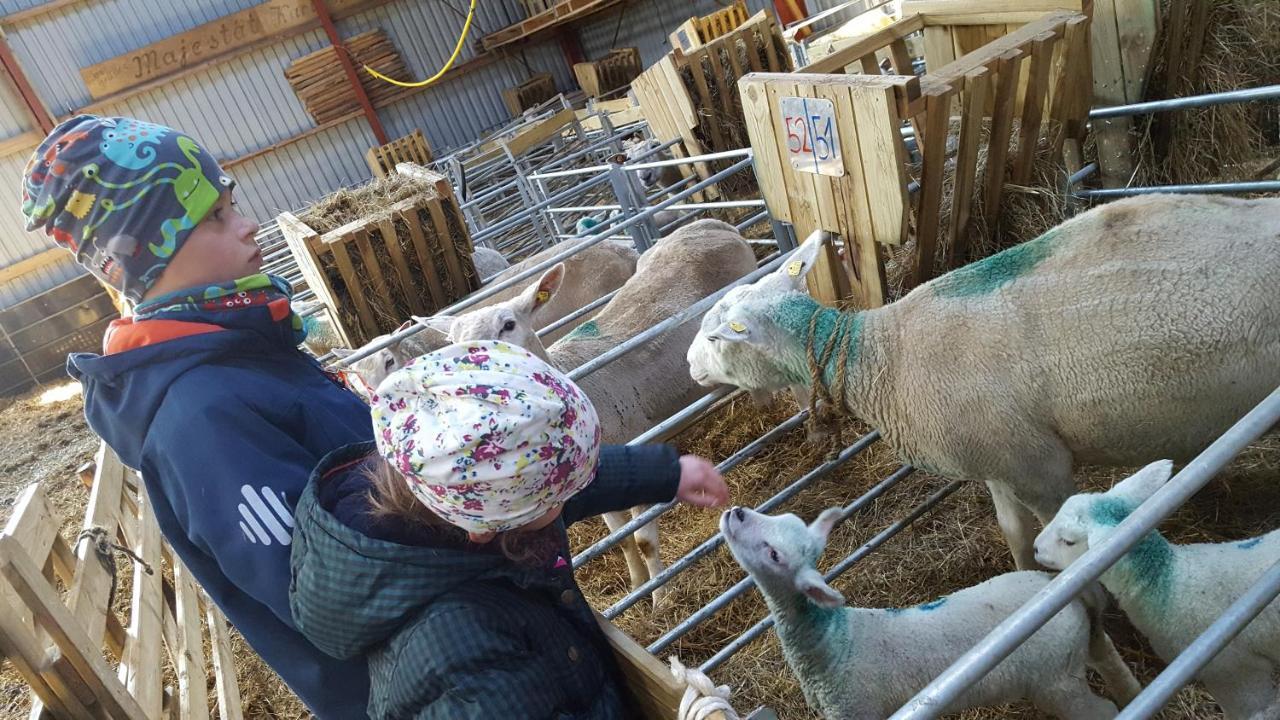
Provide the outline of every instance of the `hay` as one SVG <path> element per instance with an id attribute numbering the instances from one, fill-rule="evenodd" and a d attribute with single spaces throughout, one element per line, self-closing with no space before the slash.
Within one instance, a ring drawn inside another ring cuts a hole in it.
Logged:
<path id="1" fill-rule="evenodd" d="M 361 220 L 367 232 L 374 263 L 368 263 L 351 235 L 342 241 L 352 264 L 356 287 L 350 287 L 339 270 L 333 252 L 318 253 L 317 264 L 333 288 L 340 322 L 354 335 L 353 342 L 362 343 L 372 339 L 357 331 L 361 326 L 356 303 L 363 302 L 371 311 L 379 333 L 392 332 L 414 312 L 410 297 L 421 298 L 429 313 L 439 309 L 432 303 L 425 278 L 429 272 L 439 279 L 447 302 L 459 299 L 480 286 L 471 257 L 471 240 L 456 203 L 449 200 L 440 203 L 448 230 L 448 238 L 439 237 L 433 217 L 424 202 L 404 213 L 391 214 L 388 209 L 402 201 L 420 197 L 425 201 L 436 197 L 434 189 L 418 181 L 399 175 L 391 175 L 352 189 L 342 189 L 324 198 L 300 216 L 300 220 L 322 235 Z M 398 245 L 414 287 L 405 287 L 378 223 L 389 219 L 394 229 Z M 416 222 L 425 238 L 431 257 L 432 268 L 424 269 L 408 230 L 407 222 Z M 445 242 L 454 247 L 463 275 L 455 279 L 445 260 Z M 379 270 L 386 286 L 385 294 L 376 284 L 372 265 Z"/>
<path id="2" fill-rule="evenodd" d="M 985 490 L 975 484 L 965 486 L 833 583 L 854 604 L 873 607 L 906 606 L 921 603 L 1014 569 Z M 1270 437 L 1251 448 L 1164 526 L 1170 538 L 1179 542 L 1231 540 L 1274 529 L 1280 491 L 1280 438 Z M 763 704 L 775 709 L 783 720 L 814 718 L 781 654 L 772 631 L 712 673 L 714 680 L 732 684 L 735 707 L 744 712 Z M 744 575 L 723 547 L 670 583 L 669 606 L 654 615 L 645 601 L 614 621 L 644 646 L 733 585 Z M 805 442 L 803 430 L 797 430 L 728 475 L 734 504 L 757 505 L 822 461 L 825 449 Z M 676 439 L 682 452 L 695 452 L 719 461 L 795 412 L 792 402 L 760 412 L 741 399 Z M 821 567 L 828 568 L 946 484 L 942 478 L 917 472 L 834 532 Z M 899 466 L 889 447 L 879 443 L 816 483 L 781 508 L 810 520 L 826 507 L 850 502 Z M 675 653 L 688 663 L 700 663 L 767 614 L 766 608 L 754 589 L 677 642 L 663 656 Z M 717 531 L 718 513 L 679 506 L 661 519 L 662 556 L 669 564 Z M 627 573 L 619 552 L 612 552 L 577 572 L 578 581 L 595 608 L 604 609 L 627 593 Z M 1117 612 L 1107 625 L 1122 654 L 1144 682 L 1151 680 L 1162 665 Z M 1222 716 L 1202 689 L 1184 689 L 1160 718 L 1197 720 Z M 1133 469 L 1082 468 L 1075 475 L 1082 488 L 1101 491 Z M 1042 717 L 1025 703 L 968 712 L 961 716 L 975 720 Z M 580 548 L 604 535 L 603 523 L 593 521 L 573 527 L 570 539 Z M 846 441 L 867 429 L 856 422 L 847 425 Z"/>
<path id="3" fill-rule="evenodd" d="M 1261 172 L 1280 156 L 1280 108 L 1273 102 L 1222 105 L 1138 117 L 1139 161 L 1133 185 L 1277 179 L 1276 168 Z M 1272 0 L 1204 0 L 1211 5 L 1199 64 L 1182 63 L 1177 76 L 1171 78 L 1165 60 L 1165 48 L 1172 41 L 1166 28 L 1156 45 L 1148 97 L 1182 96 L 1225 91 L 1280 83 L 1280 5 Z"/>

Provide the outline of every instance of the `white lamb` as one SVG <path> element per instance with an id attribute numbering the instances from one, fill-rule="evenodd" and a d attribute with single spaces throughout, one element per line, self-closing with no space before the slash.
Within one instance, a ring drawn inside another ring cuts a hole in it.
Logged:
<path id="1" fill-rule="evenodd" d="M 619 288 L 634 274 L 638 255 L 629 243 L 606 240 L 571 257 L 564 263 L 568 280 L 562 292 L 546 304 L 539 316 L 544 325 L 549 324 Z M 354 387 L 363 394 L 376 387 L 388 375 L 414 358 L 445 346 L 449 342 L 442 332 L 428 327 L 409 337 L 354 363 L 348 373 L 355 378 Z M 568 245 L 560 243 L 504 270 L 490 282 L 499 282 L 565 250 Z M 478 303 L 477 308 L 484 308 L 510 300 L 536 285 L 536 280 L 526 285 L 518 284 Z M 571 324 L 548 334 L 547 341 L 551 342 L 569 333 L 572 328 Z M 345 357 L 357 351 L 352 350 L 335 350 L 336 356 Z M 384 335 L 373 339 L 369 344 L 379 344 L 389 336 Z M 407 328 L 413 322 L 406 322 L 397 331 Z"/>
<path id="2" fill-rule="evenodd" d="M 813 236 L 778 273 L 726 295 L 707 315 L 688 356 L 692 376 L 701 384 L 729 383 L 758 393 L 811 384 L 806 348 L 812 343 L 817 356 L 834 344 L 821 378 L 847 409 L 879 430 L 904 461 L 939 475 L 988 483 L 999 521 L 1019 569 L 1033 568 L 1034 522 L 1047 522 L 1074 491 L 1072 464 L 1135 465 L 1160 457 L 1189 458 L 1211 442 L 1280 383 L 1280 199 L 1243 200 L 1201 196 L 1155 195 L 1112 203 L 1086 212 L 1037 238 L 928 282 L 889 306 L 850 314 L 822 307 L 801 290 L 822 238 Z"/>
<path id="3" fill-rule="evenodd" d="M 1176 545 L 1169 542 L 1157 531 L 1152 531 L 1101 577 L 1102 582 L 1161 658 L 1169 663 L 1254 583 L 1265 571 L 1280 560 L 1280 529 L 1260 537 L 1235 542 Z M 1274 720 L 1280 717 L 1280 600 L 1271 603 L 1197 675 L 1231 720 Z M 1084 493 L 1069 498 L 1035 542 L 1037 560 L 1051 569 L 1063 569 L 1092 547 L 1104 542 L 1133 510 L 1167 482 L 1172 472 L 1171 461 L 1154 462 L 1104 493 Z"/>
<path id="4" fill-rule="evenodd" d="M 830 720 L 847 719 L 883 720 L 1052 580 L 1048 574 L 1030 571 L 1012 572 L 914 608 L 871 609 L 844 607 L 844 597 L 828 585 L 816 566 L 842 508 L 827 509 L 809 526 L 792 514 L 770 516 L 737 507 L 723 513 L 720 528 L 734 557 L 757 583 L 774 617 L 785 658 L 799 680 L 808 703 Z M 1077 599 L 1052 618 L 1026 642 L 943 712 L 1026 699 L 1042 711 L 1064 719 L 1097 720 L 1116 716 L 1116 705 L 1092 693 L 1086 678 L 1086 665 L 1098 671 L 1118 698 L 1127 703 L 1140 688 L 1102 630 L 1098 604 Z"/>
<path id="5" fill-rule="evenodd" d="M 524 347 L 563 371 L 570 371 L 756 269 L 752 248 L 731 225 L 715 220 L 701 220 L 670 234 L 639 258 L 635 274 L 592 320 L 578 326 L 573 332 L 546 349 L 533 330 L 545 324 L 544 307 L 554 301 L 561 287 L 563 268 L 556 266 L 517 298 L 457 317 L 437 317 L 424 320 L 457 342 L 495 338 Z M 684 372 L 683 353 L 699 327 L 694 318 L 632 351 L 579 381 L 600 416 L 603 442 L 615 444 L 625 443 L 705 394 Z M 622 545 L 633 587 L 637 587 L 664 569 L 658 553 L 657 525 L 651 523 Z M 630 519 L 623 512 L 604 516 L 611 531 Z M 654 594 L 655 604 L 660 604 L 664 593 L 660 590 Z"/>

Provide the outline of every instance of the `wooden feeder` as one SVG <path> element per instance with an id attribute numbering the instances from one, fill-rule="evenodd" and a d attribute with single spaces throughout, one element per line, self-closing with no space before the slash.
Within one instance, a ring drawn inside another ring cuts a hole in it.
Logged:
<path id="1" fill-rule="evenodd" d="M 382 334 L 392 332 L 412 314 L 429 315 L 476 290 L 480 283 L 472 261 L 472 243 L 452 188 L 443 176 L 422 169 L 416 174 L 423 179 L 420 193 L 323 234 L 308 226 L 305 213 L 301 218 L 287 212 L 279 214 L 278 225 L 307 283 L 337 321 L 337 331 L 350 347 L 357 347 Z"/>
<path id="2" fill-rule="evenodd" d="M 514 87 L 503 89 L 502 94 L 504 103 L 513 117 L 521 115 L 526 109 L 534 107 L 557 95 L 553 77 L 550 73 L 540 73 Z"/>
<path id="3" fill-rule="evenodd" d="M 633 47 L 613 49 L 605 58 L 597 61 L 574 64 L 573 69 L 582 90 L 590 97 L 598 98 L 620 88 L 628 86 L 642 71 L 639 49 Z"/>
<path id="4" fill-rule="evenodd" d="M 395 172 L 395 166 L 402 162 L 409 162 L 423 166 L 429 165 L 433 159 L 431 148 L 420 129 L 416 129 L 410 134 L 396 139 L 386 144 L 371 148 L 367 151 L 366 160 L 375 178 L 384 178 Z"/>
<path id="5" fill-rule="evenodd" d="M 689 51 L 701 46 L 736 29 L 747 21 L 748 13 L 744 0 L 735 0 L 733 5 L 702 17 L 695 17 L 685 21 L 668 37 L 672 48 Z"/>

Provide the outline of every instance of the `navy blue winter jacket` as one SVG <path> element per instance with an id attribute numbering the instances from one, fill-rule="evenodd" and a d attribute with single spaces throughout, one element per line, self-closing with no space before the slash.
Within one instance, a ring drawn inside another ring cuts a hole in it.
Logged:
<path id="1" fill-rule="evenodd" d="M 346 445 L 373 439 L 368 407 L 296 348 L 291 332 L 262 308 L 231 311 L 189 313 L 178 320 L 117 321 L 108 341 L 108 355 L 76 354 L 68 359 L 68 372 L 83 384 L 87 421 L 128 466 L 140 470 L 163 535 L 209 595 L 249 643 L 319 717 L 343 719 L 365 717 L 369 688 L 365 659 L 336 660 L 315 648 L 294 627 L 288 598 L 293 511 L 314 467 L 327 453 Z"/>

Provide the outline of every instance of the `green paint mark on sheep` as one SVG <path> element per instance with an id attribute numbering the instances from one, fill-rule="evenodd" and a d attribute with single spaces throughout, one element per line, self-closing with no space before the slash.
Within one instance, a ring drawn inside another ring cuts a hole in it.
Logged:
<path id="1" fill-rule="evenodd" d="M 1239 542 L 1236 546 L 1240 549 L 1249 549 L 1253 548 L 1257 546 L 1261 543 L 1262 538 L 1258 537 L 1245 541 Z"/>
<path id="2" fill-rule="evenodd" d="M 596 338 L 600 336 L 600 331 L 596 321 L 592 320 L 579 325 L 566 337 L 575 339 L 592 338 Z"/>
<path id="3" fill-rule="evenodd" d="M 1052 254 L 1057 231 L 1055 227 L 1032 241 L 1026 242 L 984 259 L 957 269 L 937 279 L 932 284 L 936 296 L 942 298 L 961 298 L 987 294 L 997 291 L 1030 272 Z"/>
<path id="4" fill-rule="evenodd" d="M 770 317 L 780 328 L 797 339 L 802 347 L 808 341 L 812 317 L 817 313 L 818 319 L 814 332 L 814 347 L 819 358 L 836 335 L 835 341 L 848 344 L 848 360 L 849 364 L 855 363 L 863 321 L 862 313 L 855 314 L 851 320 L 842 322 L 842 313 L 834 308 L 823 306 L 809 296 L 801 293 L 794 293 L 784 297 L 772 307 Z M 806 361 L 799 367 L 788 369 L 791 381 L 808 383 L 811 377 Z M 832 351 L 831 360 L 824 369 L 824 380 L 829 383 L 833 381 L 840 348 Z"/>
<path id="5" fill-rule="evenodd" d="M 1114 569 L 1123 572 L 1141 591 L 1140 595 L 1157 608 L 1167 605 L 1171 598 L 1173 579 L 1173 547 L 1158 531 L 1150 531 L 1115 565 Z M 1133 504 L 1121 498 L 1103 496 L 1092 504 L 1090 512 L 1093 521 L 1107 527 L 1114 527 L 1127 518 L 1134 508 Z"/>

